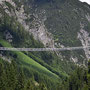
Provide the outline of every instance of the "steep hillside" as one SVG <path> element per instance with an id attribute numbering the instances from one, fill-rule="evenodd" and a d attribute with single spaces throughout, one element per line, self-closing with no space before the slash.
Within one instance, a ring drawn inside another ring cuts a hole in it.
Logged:
<path id="1" fill-rule="evenodd" d="M 54 45 L 50 42 L 55 41 L 52 39 L 51 41 L 51 37 L 52 37 L 48 31 L 44 29 L 42 25 L 41 24 L 43 24 L 40 19 L 38 22 L 39 17 L 38 19 L 37 17 L 37 21 L 32 14 L 32 12 L 29 13 L 31 14 L 28 14 L 24 11 L 25 7 L 22 5 L 20 4 L 24 3 L 25 5 L 25 2 L 20 3 L 17 1 L 15 1 L 19 4 L 16 4 L 12 1 L 7 1 L 2 3 L 1 4 L 1 9 L 0 7 L 1 16 L 0 20 L 1 20 L 0 28 L 0 32 L 1 40 L 3 37 L 3 39 L 8 41 L 13 47 L 36 47 L 34 48 L 41 47 L 46 47 L 46 45 L 45 44 L 46 43 L 50 43 L 49 47 L 53 47 L 50 45 Z M 38 62 L 46 67 L 47 67 L 51 70 L 54 70 L 49 67 L 53 67 L 55 69 L 54 73 L 55 72 L 60 75 L 60 73 L 68 73 L 72 72 L 72 71 L 75 67 L 73 63 L 71 62 L 64 61 L 60 60 L 63 58 L 60 56 L 58 58 L 57 53 L 59 52 L 30 52 L 33 54 L 31 54 L 27 52 L 26 53 L 26 54 L 34 59 Z M 38 29 L 37 31 L 39 32 L 35 32 L 36 30 L 36 22 L 39 26 L 40 25 L 40 27 L 37 27 L 37 29 L 40 28 L 40 32 Z M 39 35 L 42 40 L 40 40 L 39 37 L 38 38 Z M 45 40 L 44 39 L 43 41 L 43 36 L 44 38 Z M 28 9 L 28 8 L 26 9 L 27 11 Z M 32 19 L 33 21 L 30 20 Z M 38 36 L 36 36 L 37 34 Z M 45 42 L 44 44 L 44 41 L 45 41 Z"/>
<path id="2" fill-rule="evenodd" d="M 17 1 L 19 0 L 13 0 L 14 4 L 12 5 L 16 7 L 18 11 L 15 11 L 17 18 L 17 19 L 25 28 L 27 30 L 31 33 L 32 33 L 35 39 L 41 41 L 44 45 L 46 47 L 67 47 L 84 46 L 88 46 L 89 44 L 89 32 L 90 24 L 89 26 L 90 20 L 89 12 L 90 6 L 85 3 L 81 3 L 80 1 L 76 0 L 29 0 L 25 1 L 23 0 Z M 85 49 L 85 50 L 76 51 L 66 52 L 56 52 L 60 57 L 63 60 L 65 60 L 76 63 L 77 64 L 82 64 L 87 65 L 87 61 L 89 58 L 89 49 Z M 11 1 L 10 2 L 11 4 Z"/>
<path id="3" fill-rule="evenodd" d="M 4 0 L 6 1 L 2 0 L 0 2 L 0 46 L 7 47 L 13 47 L 38 48 L 49 47 L 53 48 L 57 47 L 60 48 L 67 47 L 88 46 L 90 45 L 90 17 L 90 6 L 85 3 L 81 3 L 80 1 L 76 0 Z M 67 78 L 70 73 L 74 71 L 78 64 L 79 66 L 83 65 L 87 67 L 88 61 L 90 58 L 90 50 L 88 49 L 83 49 L 85 50 L 69 51 L 64 51 L 58 52 L 60 51 L 50 52 L 16 52 L 4 51 L 0 51 L 0 58 L 11 63 L 12 59 L 13 60 L 17 63 L 18 67 L 22 68 L 24 72 L 26 77 L 29 77 L 34 76 L 34 77 L 36 81 L 43 80 L 45 79 L 45 82 L 48 82 L 50 79 L 50 84 L 55 84 Z"/>

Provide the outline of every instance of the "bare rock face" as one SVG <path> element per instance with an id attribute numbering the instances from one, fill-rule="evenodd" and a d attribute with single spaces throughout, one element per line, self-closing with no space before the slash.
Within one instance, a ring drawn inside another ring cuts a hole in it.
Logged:
<path id="1" fill-rule="evenodd" d="M 84 24 L 81 24 L 80 22 L 80 26 L 81 28 L 79 33 L 78 31 L 78 38 L 81 42 L 83 47 L 88 46 L 90 46 L 90 33 L 83 28 L 85 28 Z M 87 60 L 89 60 L 90 58 L 90 49 L 88 48 L 86 49 L 84 49 Z M 90 22 L 90 16 L 88 12 L 85 16 L 88 22 Z"/>
<path id="2" fill-rule="evenodd" d="M 0 4 L 1 4 L 3 0 L 0 0 Z"/>
<path id="3" fill-rule="evenodd" d="M 8 8 L 2 1 L 5 1 L 3 0 L 1 1 L 0 3 L 5 5 L 2 6 L 5 8 L 5 12 L 11 17 L 15 16 L 16 17 L 17 17 L 18 22 L 22 24 L 26 31 L 27 30 L 29 33 L 30 31 L 30 35 L 32 33 L 35 39 L 41 41 L 45 46 L 46 47 L 52 47 L 53 48 L 54 47 L 54 43 L 53 36 L 48 32 L 46 26 L 45 28 L 44 22 L 46 18 L 45 16 L 43 19 L 43 20 L 39 18 L 37 14 L 34 14 L 35 20 L 34 18 L 33 25 L 35 25 L 31 28 L 30 26 L 31 22 L 26 23 L 28 22 L 24 21 L 29 18 L 30 18 L 30 13 L 28 16 L 25 12 L 24 9 L 24 5 L 21 5 L 21 9 L 20 7 L 19 10 L 16 10 L 16 6 L 14 2 L 11 0 L 5 0 L 8 2 L 13 6 L 15 10 L 13 11 L 12 9 L 11 13 L 7 8 Z M 42 11 L 41 13 L 45 13 L 45 10 L 44 12 Z"/>
<path id="4" fill-rule="evenodd" d="M 82 28 L 84 28 L 85 27 L 81 25 L 80 33 L 79 31 L 78 34 L 78 38 L 81 42 L 83 47 L 90 46 L 90 39 L 89 32 L 88 32 Z M 85 51 L 85 54 L 88 60 L 90 59 L 90 49 L 88 48 L 83 50 Z"/>
<path id="5" fill-rule="evenodd" d="M 13 40 L 13 36 L 10 34 L 11 33 L 6 30 L 4 33 L 5 38 L 8 42 L 12 42 Z"/>
<path id="6" fill-rule="evenodd" d="M 70 60 L 74 62 L 75 63 L 79 62 L 78 61 L 78 58 L 76 57 L 71 56 Z"/>
<path id="7" fill-rule="evenodd" d="M 6 56 L 4 56 L 1 52 L 0 54 L 0 58 L 4 59 L 3 60 L 8 62 L 11 63 L 11 58 L 9 58 Z"/>
<path id="8" fill-rule="evenodd" d="M 86 17 L 89 22 L 90 22 L 90 15 L 88 14 L 87 13 Z"/>
<path id="9" fill-rule="evenodd" d="M 18 18 L 18 21 L 24 26 L 26 30 L 33 34 L 34 38 L 37 40 L 41 41 L 45 46 L 46 47 L 52 47 L 53 48 L 54 47 L 54 43 L 53 36 L 48 32 L 46 27 L 45 27 L 44 23 L 46 19 L 46 17 L 44 17 L 41 21 L 37 14 L 32 16 L 36 17 L 35 18 L 33 22 L 32 23 L 33 23 L 33 27 L 32 28 L 30 27 L 31 23 L 31 22 L 27 23 L 24 21 L 29 18 L 30 18 L 30 15 L 27 16 L 24 12 L 23 6 L 22 5 L 19 11 L 16 11 L 16 14 Z"/>
<path id="10" fill-rule="evenodd" d="M 11 5 L 15 7 L 15 3 L 11 0 L 0 0 L 0 4 L 4 4 L 2 3 L 5 2 L 5 1 L 10 3 Z"/>
<path id="11" fill-rule="evenodd" d="M 39 40 L 46 46 L 44 47 L 49 47 L 53 48 L 54 47 L 54 43 L 53 36 L 51 35 L 52 34 L 48 32 L 47 29 L 44 24 L 44 20 L 40 21 L 41 20 L 35 20 L 35 22 L 34 22 L 36 26 L 35 27 L 30 29 L 29 31 L 33 34 L 35 39 L 38 40 Z M 38 21 L 38 22 L 37 23 L 37 21 Z"/>

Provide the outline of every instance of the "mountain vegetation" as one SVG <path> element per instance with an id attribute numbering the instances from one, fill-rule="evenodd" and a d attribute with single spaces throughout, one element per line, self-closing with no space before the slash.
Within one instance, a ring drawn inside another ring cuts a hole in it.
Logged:
<path id="1" fill-rule="evenodd" d="M 47 80 L 46 84 L 43 78 L 42 81 L 40 77 L 42 77 L 41 75 L 37 78 L 39 79 L 35 79 L 33 73 L 31 77 L 27 79 L 25 76 L 25 75 L 22 69 L 18 68 L 17 67 L 16 63 L 13 61 L 10 63 L 8 63 L 4 61 L 1 58 L 0 60 L 0 90 L 53 90 L 51 89 L 56 90 L 89 90 L 90 88 L 90 62 L 89 60 L 88 66 L 88 70 L 82 67 L 79 67 L 75 70 L 76 71 L 72 73 L 69 78 L 66 78 L 66 80 L 63 80 L 62 83 L 59 82 L 54 86 L 53 87 L 50 81 L 50 80 L 47 79 Z M 50 86 L 47 86 L 48 85 Z"/>
<path id="2" fill-rule="evenodd" d="M 89 46 L 90 44 L 90 38 L 89 34 L 90 24 L 90 19 L 89 14 L 90 6 L 85 3 L 82 3 L 77 0 L 10 0 L 2 1 L 4 2 L 0 3 L 0 47 L 17 48 L 17 47 L 24 48 L 36 48 L 55 47 L 59 48 L 64 47 L 85 46 Z M 17 51 L 19 52 L 13 51 L 0 51 L 0 90 L 90 90 L 90 68 L 89 53 L 90 55 L 89 49 L 84 49 L 86 50 L 70 51 L 66 51 L 58 52 L 60 51 L 36 52 L 31 52 L 23 51 L 24 52 Z"/>

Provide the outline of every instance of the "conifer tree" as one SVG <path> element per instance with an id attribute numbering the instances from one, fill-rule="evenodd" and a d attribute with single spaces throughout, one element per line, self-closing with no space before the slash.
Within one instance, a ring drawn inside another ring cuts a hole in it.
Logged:
<path id="1" fill-rule="evenodd" d="M 5 72 L 3 63 L 0 63 L 0 90 L 6 90 L 7 86 L 6 88 L 7 85 L 6 80 L 6 73 Z"/>
<path id="2" fill-rule="evenodd" d="M 89 90 L 90 90 L 90 61 L 89 59 L 88 66 L 88 73 L 87 77 L 88 81 L 88 86 Z"/>
<path id="3" fill-rule="evenodd" d="M 20 69 L 18 77 L 18 82 L 16 88 L 16 90 L 25 90 L 25 77 L 22 69 L 21 71 Z"/>

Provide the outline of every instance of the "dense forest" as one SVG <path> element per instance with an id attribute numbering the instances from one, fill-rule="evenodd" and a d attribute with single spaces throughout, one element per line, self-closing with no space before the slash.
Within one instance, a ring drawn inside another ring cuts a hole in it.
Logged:
<path id="1" fill-rule="evenodd" d="M 77 68 L 74 72 L 74 73 L 71 74 L 69 78 L 62 82 L 62 83 L 59 89 L 57 90 L 90 90 L 90 60 L 88 63 L 88 70 L 86 69 L 82 66 Z"/>
<path id="2" fill-rule="evenodd" d="M 25 73 L 24 75 L 23 70 L 18 69 L 15 63 L 16 62 L 11 61 L 13 62 L 11 64 L 6 62 L 1 63 L 0 61 L 0 90 L 47 90 L 45 89 L 46 87 L 43 83 L 39 83 L 35 81 L 34 77 L 29 78 L 31 79 L 26 79 L 25 77 Z"/>
<path id="3" fill-rule="evenodd" d="M 90 60 L 88 63 L 88 69 L 83 67 L 84 66 L 79 67 L 67 78 L 65 79 L 67 80 L 63 80 L 61 84 L 61 82 L 57 83 L 57 84 L 54 89 L 52 89 L 53 86 L 52 85 L 48 87 L 47 88 L 45 81 L 44 83 L 44 79 L 41 81 L 39 81 L 39 77 L 38 76 L 36 81 L 34 76 L 33 74 L 31 78 L 27 78 L 25 75 L 25 74 L 22 69 L 18 68 L 17 67 L 16 63 L 13 61 L 10 63 L 3 61 L 0 59 L 3 62 L 0 62 L 0 90 L 86 90 L 90 90 Z M 50 84 L 49 80 L 48 82 L 47 80 L 47 84 Z M 42 77 L 41 75 L 40 77 Z"/>

